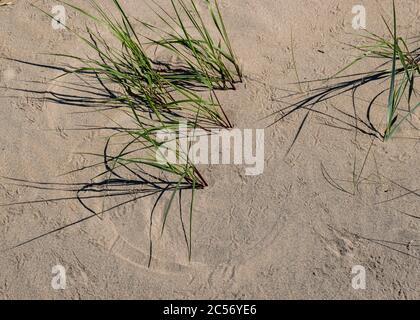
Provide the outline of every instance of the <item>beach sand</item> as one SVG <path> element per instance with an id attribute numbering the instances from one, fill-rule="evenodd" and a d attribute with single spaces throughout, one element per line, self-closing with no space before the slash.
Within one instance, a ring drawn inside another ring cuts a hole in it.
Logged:
<path id="1" fill-rule="evenodd" d="M 118 298 L 153 299 L 407 299 L 420 298 L 419 250 L 420 228 L 418 194 L 403 195 L 419 188 L 420 143 L 415 139 L 394 139 L 388 142 L 375 141 L 362 173 L 365 181 L 354 195 L 338 191 L 327 182 L 321 169 L 323 165 L 334 178 L 352 180 L 354 156 L 360 171 L 372 140 L 361 134 L 355 143 L 353 131 L 340 130 L 327 125 L 322 117 L 313 114 L 290 153 L 286 155 L 304 113 L 298 113 L 267 128 L 274 118 L 264 118 L 284 106 L 278 100 L 289 92 L 301 90 L 294 82 L 325 78 L 333 74 L 352 59 L 356 53 L 341 43 L 354 41 L 357 31 L 352 28 L 354 2 L 346 0 L 221 0 L 221 7 L 234 49 L 244 70 L 245 80 L 238 90 L 221 94 L 220 99 L 229 117 L 237 128 L 265 129 L 265 166 L 263 175 L 245 176 L 243 166 L 201 166 L 210 187 L 197 192 L 193 220 L 193 255 L 190 263 L 176 211 L 169 217 L 163 237 L 155 242 L 153 264 L 147 269 L 149 250 L 148 233 L 149 215 L 154 199 L 144 199 L 11 250 L 3 251 L 0 256 L 0 299 L 105 299 Z M 65 183 L 90 180 L 93 174 L 89 169 L 73 175 L 61 175 L 91 163 L 95 160 L 78 152 L 102 152 L 106 136 L 103 132 L 70 130 L 84 125 L 109 125 L 111 120 L 99 114 L 79 114 L 80 110 L 43 99 L 49 90 L 60 88 L 60 83 L 54 79 L 61 71 L 40 66 L 59 65 L 67 61 L 44 53 L 84 54 L 86 47 L 71 31 L 52 29 L 51 19 L 24 0 L 11 0 L 12 5 L 0 6 L 0 56 L 22 61 L 0 60 L 0 176 L 42 182 L 58 181 Z M 75 200 L 0 207 L 0 243 L 3 250 L 87 216 L 88 212 Z M 63 192 L 27 188 L 2 178 L 0 182 L 0 200 L 1 204 L 68 196 Z M 403 35 L 418 35 L 420 26 L 420 3 L 416 0 L 397 1 L 400 30 Z M 392 1 L 364 0 L 369 30 L 384 34 L 385 30 L 380 15 L 390 18 Z M 120 1 L 131 15 L 159 24 L 141 0 Z M 65 290 L 54 290 L 51 285 L 52 269 L 57 264 L 66 268 L 67 281 Z M 352 286 L 352 268 L 359 265 L 366 269 L 366 290 L 355 290 Z M 80 14 L 68 9 L 66 25 L 83 32 L 85 21 Z M 327 108 L 351 106 L 348 95 L 333 100 Z M 50 12 L 56 1 L 37 1 L 37 5 Z M 366 90 L 359 98 L 368 100 L 374 91 Z M 402 133 L 406 137 L 416 137 L 416 129 Z M 86 6 L 83 0 L 73 0 L 76 5 Z M 108 8 L 111 1 L 101 1 Z M 412 122 L 420 126 L 416 117 Z"/>

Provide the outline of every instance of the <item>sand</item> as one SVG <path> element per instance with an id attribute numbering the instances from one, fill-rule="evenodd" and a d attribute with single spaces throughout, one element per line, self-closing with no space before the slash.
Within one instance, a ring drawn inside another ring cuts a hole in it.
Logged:
<path id="1" fill-rule="evenodd" d="M 419 188 L 419 144 L 417 139 L 396 139 L 386 143 L 376 141 L 362 173 L 373 181 L 362 184 L 359 191 L 352 195 L 338 191 L 327 182 L 322 173 L 321 164 L 336 178 L 350 180 L 355 153 L 360 167 L 370 146 L 370 139 L 362 136 L 354 143 L 354 133 L 327 127 L 321 117 L 313 116 L 293 149 L 286 154 L 303 114 L 297 114 L 265 130 L 265 170 L 261 176 L 245 176 L 243 166 L 203 166 L 202 171 L 211 186 L 197 193 L 193 230 L 193 257 L 189 263 L 177 215 L 170 216 L 164 236 L 156 243 L 153 265 L 148 269 L 148 216 L 154 199 L 146 199 L 37 240 L 15 249 L 2 252 L 0 256 L 0 299 L 109 299 L 113 298 L 156 299 L 170 298 L 181 299 L 409 299 L 420 298 L 419 251 L 420 228 L 418 195 L 410 194 L 384 204 L 378 203 Z M 221 94 L 221 100 L 232 122 L 239 128 L 265 128 L 271 121 L 263 118 L 282 107 L 274 100 L 285 94 L 281 89 L 297 90 L 292 54 L 293 47 L 297 71 L 301 81 L 328 77 L 351 59 L 351 51 L 339 42 L 352 40 L 353 2 L 345 0 L 228 0 L 221 4 L 233 45 L 243 67 L 246 79 L 237 91 Z M 68 130 L 86 124 L 103 125 L 109 123 L 105 117 L 73 113 L 78 110 L 41 99 L 46 91 L 59 87 L 53 79 L 60 71 L 2 59 L 0 65 L 0 175 L 34 181 L 58 181 L 66 183 L 91 179 L 92 173 L 84 171 L 78 175 L 59 176 L 88 164 L 93 160 L 76 152 L 101 152 L 105 141 L 103 133 Z M 30 1 L 14 0 L 12 5 L 0 6 L 0 56 L 48 66 L 60 64 L 63 60 L 42 53 L 84 53 L 85 47 L 72 33 L 53 29 L 49 18 L 30 6 Z M 89 215 L 76 201 L 59 201 L 17 206 L 0 206 L 0 243 L 3 250 Z M 50 192 L 13 185 L 0 179 L 0 204 L 51 198 Z M 420 6 L 417 0 L 397 1 L 402 33 L 413 36 L 419 32 Z M 367 10 L 367 25 L 370 30 L 384 33 L 380 14 L 390 17 L 390 1 L 363 0 Z M 54 290 L 51 285 L 54 265 L 64 265 L 67 277 L 66 290 Z M 122 2 L 132 16 L 150 19 L 150 12 L 139 0 L 127 0 Z M 366 290 L 355 290 L 352 286 L 352 267 L 362 265 L 366 271 Z M 68 10 L 67 25 L 83 31 L 84 21 L 80 14 Z M 45 0 L 36 2 L 48 12 L 57 3 Z M 350 103 L 347 97 L 341 97 L 333 102 L 338 106 Z M 415 137 L 418 132 L 409 129 L 403 136 Z M 373 174 L 380 174 L 383 179 L 372 179 Z M 83 5 L 84 1 L 74 0 L 75 5 Z M 54 197 L 65 194 L 54 192 Z"/>

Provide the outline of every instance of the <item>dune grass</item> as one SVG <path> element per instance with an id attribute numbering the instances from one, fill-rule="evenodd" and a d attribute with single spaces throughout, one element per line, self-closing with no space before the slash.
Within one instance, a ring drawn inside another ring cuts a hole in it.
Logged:
<path id="1" fill-rule="evenodd" d="M 391 24 L 382 17 L 388 36 L 380 36 L 365 29 L 365 34 L 360 35 L 363 45 L 350 45 L 350 47 L 362 53 L 330 78 L 306 82 L 313 83 L 328 82 L 329 84 L 320 86 L 305 93 L 303 97 L 281 109 L 276 114 L 280 115 L 275 123 L 299 111 L 305 111 L 305 116 L 293 141 L 293 146 L 307 121 L 309 113 L 315 113 L 337 123 L 334 128 L 351 129 L 386 141 L 392 138 L 404 122 L 417 111 L 420 104 L 416 87 L 416 80 L 420 73 L 420 49 L 418 45 L 420 37 L 415 37 L 407 39 L 398 35 L 396 6 L 393 1 L 393 20 Z M 354 115 L 334 107 L 340 116 L 317 109 L 317 106 L 334 98 L 345 94 L 350 94 L 353 100 Z M 365 117 L 361 117 L 356 108 L 356 100 L 364 100 L 357 97 L 358 90 L 369 85 L 380 84 L 385 81 L 389 83 L 388 89 L 377 92 L 364 108 Z M 372 110 L 379 97 L 385 94 L 388 95 L 384 117 L 384 126 L 372 123 Z M 368 63 L 373 60 L 379 62 L 378 67 L 368 72 L 342 75 L 356 64 Z M 289 95 L 288 98 L 294 98 L 298 95 Z"/>
<path id="2" fill-rule="evenodd" d="M 242 81 L 242 74 L 230 42 L 217 0 L 200 0 L 207 8 L 207 18 L 214 26 L 215 36 L 210 30 L 195 1 L 171 0 L 172 13 L 153 2 L 153 11 L 163 23 L 164 29 L 136 19 L 143 31 L 151 31 L 156 38 L 145 36 L 134 27 L 133 19 L 129 17 L 118 0 L 112 0 L 115 9 L 114 13 L 107 12 L 96 0 L 88 0 L 91 10 L 85 10 L 65 1 L 61 2 L 86 17 L 96 28 L 86 26 L 86 35 L 78 33 L 66 26 L 67 30 L 74 33 L 93 53 L 85 57 L 66 54 L 53 54 L 58 57 L 74 60 L 80 66 L 67 70 L 62 76 L 74 74 L 81 78 L 93 78 L 103 91 L 98 100 L 86 99 L 92 105 L 106 109 L 114 109 L 133 123 L 131 127 L 120 125 L 117 120 L 114 127 L 96 127 L 91 129 L 112 130 L 102 154 L 89 154 L 101 158 L 104 170 L 94 178 L 95 182 L 84 185 L 77 193 L 77 200 L 95 216 L 110 210 L 95 212 L 85 200 L 92 198 L 85 193 L 101 193 L 98 197 L 111 198 L 130 195 L 137 199 L 147 196 L 157 196 L 156 201 L 150 213 L 150 265 L 152 257 L 152 227 L 155 210 L 168 192 L 169 198 L 162 217 L 161 235 L 165 228 L 168 216 L 177 194 L 180 200 L 179 207 L 182 212 L 181 192 L 185 190 L 191 191 L 189 210 L 189 228 L 185 227 L 181 214 L 181 220 L 190 259 L 192 254 L 192 217 L 195 191 L 206 187 L 207 183 L 189 157 L 189 150 L 177 149 L 177 157 L 183 160 L 176 164 L 163 161 L 164 157 L 158 157 L 161 147 L 166 143 L 158 140 L 156 133 L 171 130 L 177 140 L 182 137 L 177 127 L 184 122 L 188 129 L 203 129 L 208 132 L 213 128 L 232 128 L 231 124 L 217 98 L 216 90 L 235 89 L 235 84 Z M 160 49 L 177 58 L 181 62 L 176 64 L 151 58 L 150 49 Z M 124 201 L 112 208 L 128 203 Z M 79 104 L 83 104 L 83 99 L 77 99 Z M 42 11 L 52 18 L 48 12 Z"/>
<path id="3" fill-rule="evenodd" d="M 84 66 L 71 71 L 78 74 L 93 73 L 103 81 L 118 85 L 119 92 L 115 93 L 114 102 L 122 103 L 131 108 L 141 122 L 146 125 L 144 118 L 164 124 L 178 123 L 184 120 L 195 121 L 204 127 L 212 125 L 226 127 L 230 126 L 215 96 L 212 84 L 212 78 L 205 73 L 193 77 L 192 75 L 195 71 L 184 66 L 178 66 L 176 70 L 167 63 L 153 61 L 146 52 L 140 36 L 133 27 L 132 23 L 117 0 L 113 0 L 121 19 L 117 19 L 100 7 L 96 1 L 90 0 L 90 4 L 95 10 L 95 15 L 66 3 L 109 31 L 119 45 L 118 47 L 112 47 L 103 37 L 99 31 L 94 31 L 87 27 L 87 36 L 78 35 L 80 39 L 96 52 L 97 57 L 87 58 L 63 54 L 57 56 L 75 59 Z M 193 88 L 198 88 L 203 84 L 209 91 L 206 98 L 197 93 Z M 228 69 L 223 69 L 220 79 L 224 78 L 226 71 L 230 76 Z M 167 68 L 162 68 L 164 64 Z M 188 59 L 185 64 L 189 63 Z M 207 50 L 211 50 L 210 46 Z"/>
<path id="4" fill-rule="evenodd" d="M 235 83 L 242 81 L 242 73 L 232 48 L 221 13 L 218 2 L 207 0 L 203 1 L 208 7 L 208 12 L 218 34 L 218 39 L 215 39 L 207 27 L 202 16 L 193 0 L 188 1 L 189 7 L 184 0 L 171 0 L 172 8 L 172 12 L 169 12 L 156 3 L 153 10 L 157 17 L 162 21 L 166 28 L 159 28 L 143 23 L 146 26 L 157 34 L 161 34 L 157 40 L 149 38 L 152 43 L 159 47 L 164 47 L 183 61 L 188 67 L 189 74 L 183 76 L 190 76 L 190 81 L 196 81 L 206 85 L 210 88 L 235 88 Z M 170 77 L 178 76 L 173 74 Z M 233 72 L 230 70 L 233 66 Z"/>
<path id="5" fill-rule="evenodd" d="M 392 26 L 382 17 L 384 23 L 389 33 L 389 38 L 382 37 L 367 31 L 368 35 L 361 36 L 368 41 L 368 44 L 361 46 L 355 46 L 357 50 L 362 51 L 362 55 L 354 61 L 354 63 L 366 59 L 381 59 L 385 60 L 384 65 L 390 66 L 389 73 L 389 78 L 390 84 L 386 112 L 386 125 L 383 134 L 384 141 L 390 139 L 394 134 L 399 126 L 412 114 L 413 114 L 420 105 L 420 102 L 412 107 L 412 101 L 413 95 L 416 95 L 415 86 L 416 77 L 420 75 L 420 60 L 419 47 L 412 50 L 409 49 L 408 40 L 398 35 L 397 28 L 397 16 L 395 2 L 393 0 L 393 21 Z M 402 117 L 399 113 L 399 108 L 404 100 L 409 112 Z"/>

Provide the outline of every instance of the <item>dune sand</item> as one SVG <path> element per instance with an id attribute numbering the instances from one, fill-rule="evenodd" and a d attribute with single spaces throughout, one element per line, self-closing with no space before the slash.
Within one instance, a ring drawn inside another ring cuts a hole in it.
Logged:
<path id="1" fill-rule="evenodd" d="M 46 299 L 145 298 L 314 299 L 420 298 L 419 253 L 420 226 L 418 194 L 403 195 L 419 188 L 420 145 L 416 139 L 395 139 L 386 143 L 376 141 L 366 162 L 363 174 L 367 179 L 355 196 L 340 192 L 327 182 L 322 174 L 321 163 L 336 179 L 351 180 L 354 155 L 360 168 L 370 145 L 370 138 L 361 136 L 354 142 L 354 133 L 326 126 L 323 118 L 313 115 L 289 155 L 285 156 L 303 114 L 297 114 L 265 129 L 265 167 L 262 176 L 245 176 L 243 166 L 203 166 L 202 171 L 210 187 L 197 193 L 193 226 L 193 257 L 189 263 L 177 215 L 170 215 L 163 238 L 156 242 L 152 267 L 148 269 L 148 216 L 154 199 L 144 199 L 98 217 L 0 254 L 0 298 Z M 222 0 L 221 5 L 232 43 L 246 75 L 245 83 L 234 92 L 222 93 L 220 98 L 229 117 L 237 128 L 265 128 L 272 120 L 263 118 L 282 107 L 276 100 L 285 95 L 285 90 L 297 91 L 295 65 L 300 81 L 323 78 L 333 74 L 349 61 L 353 52 L 340 43 L 354 40 L 352 6 L 358 4 L 347 0 Z M 102 132 L 68 130 L 79 126 L 109 124 L 110 120 L 101 115 L 74 113 L 80 110 L 41 99 L 46 91 L 59 88 L 61 83 L 53 80 L 61 71 L 20 62 L 1 59 L 0 67 L 0 175 L 34 181 L 59 181 L 65 183 L 90 180 L 93 172 L 85 171 L 73 175 L 59 176 L 88 164 L 94 160 L 77 152 L 102 152 L 105 136 Z M 0 6 L 0 56 L 48 66 L 61 64 L 63 59 L 42 53 L 82 54 L 86 48 L 73 33 L 52 29 L 51 20 L 24 0 L 10 0 L 11 5 Z M 77 201 L 58 201 L 0 207 L 0 243 L 3 250 L 89 215 Z M 65 196 L 62 192 L 25 188 L 0 179 L 0 204 Z M 420 6 L 417 0 L 397 1 L 400 28 L 405 35 L 419 34 Z M 375 32 L 385 33 L 380 15 L 391 16 L 391 1 L 363 0 L 367 13 L 367 27 Z M 121 1 L 131 15 L 159 23 L 140 0 Z M 56 264 L 66 267 L 67 281 L 65 291 L 51 288 L 52 269 Z M 356 264 L 366 268 L 366 290 L 355 290 L 352 286 L 352 269 Z M 66 24 L 79 31 L 84 29 L 84 18 L 68 9 Z M 44 0 L 37 4 L 49 12 L 56 2 Z M 339 97 L 330 107 L 349 104 L 348 97 Z M 409 130 L 403 134 L 414 138 L 419 131 Z M 85 5 L 83 0 L 74 0 L 75 5 Z M 393 202 L 377 203 L 398 197 Z"/>

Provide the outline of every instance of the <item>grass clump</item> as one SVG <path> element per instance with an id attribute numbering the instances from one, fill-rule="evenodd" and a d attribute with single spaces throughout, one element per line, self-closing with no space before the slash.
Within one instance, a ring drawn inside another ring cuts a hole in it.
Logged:
<path id="1" fill-rule="evenodd" d="M 235 83 L 242 82 L 242 73 L 232 48 L 221 13 L 220 8 L 217 1 L 213 1 L 207 0 L 203 1 L 207 5 L 209 14 L 218 34 L 218 39 L 215 39 L 207 28 L 203 18 L 193 0 L 189 1 L 190 6 L 183 0 L 171 0 L 172 8 L 172 14 L 167 11 L 155 3 L 157 8 L 154 12 L 164 24 L 166 28 L 157 28 L 148 24 L 142 23 L 147 27 L 157 33 L 163 34 L 156 40 L 150 39 L 150 41 L 156 45 L 167 49 L 179 58 L 184 61 L 187 70 L 183 75 L 187 81 L 195 81 L 206 85 L 211 88 L 235 88 Z M 179 75 L 175 73 L 169 76 L 177 78 Z M 233 67 L 233 73 L 229 67 Z"/>
<path id="2" fill-rule="evenodd" d="M 393 1 L 393 22 L 392 26 L 382 17 L 390 36 L 388 39 L 367 31 L 368 35 L 363 37 L 370 43 L 366 45 L 354 47 L 363 52 L 362 56 L 355 60 L 354 62 L 369 58 L 374 59 L 382 59 L 386 61 L 383 64 L 391 67 L 387 70 L 390 83 L 386 112 L 386 122 L 385 129 L 382 135 L 385 141 L 389 139 L 394 135 L 397 128 L 407 119 L 409 115 L 413 114 L 420 105 L 419 102 L 412 108 L 412 98 L 416 95 L 415 86 L 415 80 L 420 74 L 420 55 L 419 48 L 415 48 L 414 50 L 410 50 L 407 40 L 397 34 L 397 16 L 396 12 L 395 1 Z M 403 100 L 408 108 L 409 112 L 402 117 L 399 113 L 399 108 Z"/>
<path id="3" fill-rule="evenodd" d="M 83 57 L 65 54 L 55 54 L 61 58 L 69 58 L 82 66 L 68 69 L 64 75 L 76 75 L 87 83 L 93 80 L 100 89 L 97 99 L 61 96 L 58 102 L 73 105 L 94 107 L 94 112 L 99 109 L 117 110 L 130 121 L 131 125 L 122 125 L 114 120 L 115 126 L 91 127 L 90 129 L 112 131 L 101 154 L 89 154 L 102 159 L 97 163 L 81 170 L 103 165 L 103 170 L 92 179 L 92 183 L 86 184 L 77 190 L 77 199 L 91 214 L 90 218 L 148 196 L 157 196 L 150 215 L 150 266 L 152 254 L 152 227 L 155 210 L 167 192 L 171 194 L 163 213 L 162 233 L 175 198 L 178 194 L 182 226 L 190 259 L 192 252 L 192 216 L 195 191 L 206 187 L 207 183 L 189 157 L 189 150 L 177 149 L 177 158 L 183 160 L 175 164 L 158 157 L 161 147 L 172 141 L 159 141 L 157 132 L 168 131 L 175 133 L 174 140 L 183 138 L 178 125 L 183 122 L 190 131 L 199 128 L 209 132 L 213 128 L 232 128 L 231 124 L 217 98 L 216 90 L 235 89 L 235 84 L 242 81 L 242 73 L 232 49 L 217 0 L 201 0 L 208 10 L 208 16 L 216 31 L 213 37 L 197 5 L 197 1 L 171 0 L 172 14 L 154 2 L 153 11 L 164 24 L 163 29 L 139 20 L 140 26 L 158 37 L 144 36 L 135 27 L 118 0 L 111 0 L 118 16 L 107 12 L 94 0 L 89 0 L 93 13 L 66 2 L 61 2 L 82 14 L 95 24 L 95 28 L 86 26 L 86 34 L 82 35 L 66 27 L 93 51 L 93 57 Z M 117 198 L 131 196 L 128 201 L 119 202 L 110 208 L 98 212 L 89 205 L 88 200 L 94 198 Z M 181 61 L 175 65 L 167 61 L 155 61 L 148 52 L 153 48 L 163 50 Z M 189 210 L 189 229 L 183 224 L 181 194 L 185 190 L 191 191 Z M 114 45 L 99 30 L 100 26 L 107 31 Z"/>
<path id="4" fill-rule="evenodd" d="M 393 1 L 393 19 L 392 24 L 387 22 L 383 16 L 382 18 L 388 32 L 388 36 L 380 36 L 365 29 L 366 34 L 360 36 L 365 43 L 357 46 L 351 44 L 351 47 L 362 53 L 331 78 L 307 82 L 328 82 L 332 83 L 311 90 L 305 93 L 305 97 L 284 107 L 277 113 L 281 115 L 277 121 L 281 120 L 298 111 L 305 111 L 306 115 L 300 126 L 293 143 L 295 143 L 297 138 L 306 122 L 310 113 L 315 113 L 325 117 L 339 124 L 332 127 L 348 130 L 353 129 L 359 132 L 387 141 L 394 136 L 400 126 L 413 115 L 420 105 L 420 102 L 413 102 L 414 98 L 419 97 L 416 88 L 416 80 L 420 73 L 420 48 L 416 44 L 420 41 L 418 37 L 407 39 L 398 35 L 396 6 Z M 348 112 L 342 109 L 334 108 L 338 115 L 328 111 L 321 111 L 315 107 L 334 98 L 350 93 L 353 101 L 353 112 Z M 375 84 L 379 85 L 385 82 L 389 82 L 387 88 L 378 92 L 365 106 L 363 112 L 366 116 L 361 116 L 356 107 L 356 100 L 365 100 L 358 97 L 357 93 L 360 88 Z M 388 95 L 382 126 L 372 122 L 372 110 L 378 99 L 384 94 Z M 381 61 L 377 67 L 371 71 L 346 75 L 340 75 L 358 63 L 367 62 L 367 60 Z"/>
<path id="5" fill-rule="evenodd" d="M 153 61 L 146 52 L 140 36 L 133 27 L 132 23 L 117 0 L 113 0 L 121 19 L 115 18 L 100 7 L 95 1 L 91 0 L 90 3 L 96 11 L 95 15 L 77 7 L 71 6 L 97 23 L 105 27 L 117 42 L 119 47 L 112 47 L 98 31 L 94 31 L 87 27 L 87 37 L 78 35 L 86 44 L 96 52 L 97 58 L 87 58 L 61 54 L 57 56 L 72 58 L 84 66 L 71 71 L 80 74 L 92 73 L 103 83 L 109 83 L 120 90 L 113 90 L 109 102 L 122 104 L 132 109 L 138 119 L 145 125 L 145 119 L 165 124 L 178 123 L 185 120 L 198 123 L 202 126 L 230 127 L 231 126 L 216 98 L 212 83 L 216 76 L 207 76 L 209 72 L 198 75 L 184 65 L 175 67 L 168 63 Z M 204 85 L 208 90 L 207 98 L 197 93 L 197 89 Z M 223 69 L 223 73 L 219 75 L 220 80 L 225 77 L 225 72 L 230 73 L 227 69 Z M 185 64 L 192 65 L 185 54 Z M 200 42 L 191 38 L 190 42 Z M 161 45 L 159 41 L 155 45 Z M 206 50 L 211 50 L 211 46 Z M 208 65 L 212 63 L 207 61 Z"/>

